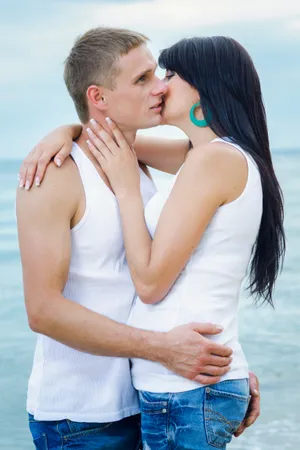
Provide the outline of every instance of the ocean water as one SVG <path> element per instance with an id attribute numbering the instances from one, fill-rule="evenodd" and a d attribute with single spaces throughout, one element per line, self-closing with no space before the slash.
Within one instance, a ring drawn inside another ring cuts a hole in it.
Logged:
<path id="1" fill-rule="evenodd" d="M 300 270 L 300 151 L 274 151 L 275 167 L 285 195 L 286 213 L 286 229 L 288 241 L 288 250 L 283 272 L 278 281 L 276 292 L 276 308 L 274 312 L 270 307 L 255 308 L 249 299 L 245 299 L 242 303 L 240 314 L 240 332 L 241 340 L 251 368 L 259 377 L 261 385 L 261 399 L 262 409 L 261 416 L 255 425 L 248 429 L 242 437 L 235 439 L 228 448 L 238 450 L 297 450 L 300 446 L 300 423 L 299 419 L 300 401 Z M 18 161 L 0 160 L 0 400 L 0 450 L 29 450 L 33 448 L 27 426 L 27 418 L 25 410 L 26 388 L 31 366 L 35 339 L 34 335 L 28 327 L 23 300 L 21 267 L 19 258 L 14 208 L 15 194 L 17 183 Z M 164 174 L 155 174 L 157 185 L 161 186 L 168 180 Z"/>

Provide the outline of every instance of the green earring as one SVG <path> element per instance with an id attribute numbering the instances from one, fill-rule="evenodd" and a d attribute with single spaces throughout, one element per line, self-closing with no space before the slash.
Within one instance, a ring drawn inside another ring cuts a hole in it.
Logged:
<path id="1" fill-rule="evenodd" d="M 201 106 L 201 102 L 198 102 L 191 108 L 190 113 L 190 119 L 194 125 L 198 126 L 199 127 L 204 127 L 208 126 L 212 119 L 212 115 L 210 111 L 208 111 L 207 116 L 207 118 L 203 120 L 200 120 L 195 117 L 194 112 L 197 107 Z"/>

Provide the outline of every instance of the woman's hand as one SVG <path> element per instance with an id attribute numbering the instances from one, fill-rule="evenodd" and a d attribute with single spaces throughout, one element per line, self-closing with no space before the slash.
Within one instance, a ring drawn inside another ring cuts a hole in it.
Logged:
<path id="1" fill-rule="evenodd" d="M 59 167 L 62 165 L 67 156 L 71 153 L 72 147 L 72 141 L 79 136 L 82 130 L 82 125 L 70 125 L 66 126 L 63 126 L 56 129 L 50 133 L 36 146 L 34 148 L 25 159 L 22 164 L 19 173 L 19 187 L 29 190 L 34 181 L 36 186 L 40 185 L 44 177 L 45 172 L 52 158 L 55 157 L 54 162 Z"/>
<path id="2" fill-rule="evenodd" d="M 90 138 L 87 142 L 89 149 L 98 162 L 108 178 L 117 199 L 128 197 L 128 198 L 140 193 L 140 172 L 137 158 L 132 146 L 128 144 L 124 136 L 117 126 L 111 119 L 107 118 L 107 122 L 112 133 L 112 138 L 93 118 L 90 122 L 93 129 L 89 128 L 87 130 Z"/>

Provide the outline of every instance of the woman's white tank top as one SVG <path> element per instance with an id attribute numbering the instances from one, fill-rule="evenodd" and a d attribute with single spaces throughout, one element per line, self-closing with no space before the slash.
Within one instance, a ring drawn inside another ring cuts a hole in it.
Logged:
<path id="1" fill-rule="evenodd" d="M 168 294 L 160 303 L 153 305 L 145 305 L 136 297 L 128 323 L 146 330 L 167 331 L 174 327 L 191 322 L 208 322 L 222 325 L 224 329 L 223 333 L 210 338 L 219 343 L 225 344 L 233 349 L 233 360 L 230 370 L 221 380 L 248 378 L 248 366 L 238 338 L 238 308 L 241 286 L 247 272 L 252 250 L 258 234 L 262 213 L 262 191 L 260 174 L 256 165 L 250 156 L 239 147 L 228 140 L 218 138 L 211 142 L 224 142 L 229 143 L 244 155 L 248 166 L 248 178 L 244 191 L 237 200 L 219 207 L 207 228 L 198 246 Z M 178 392 L 200 388 L 200 384 L 183 378 L 174 374 L 158 363 L 134 358 L 132 370 L 133 382 L 136 389 L 154 392 Z M 145 211 L 146 223 L 153 238 L 159 218 L 173 186 L 176 181 L 176 176 L 167 190 L 156 193 L 148 203 Z M 199 214 L 201 214 L 201 205 L 199 205 Z"/>
<path id="2" fill-rule="evenodd" d="M 75 350 L 44 335 L 38 335 L 37 343 L 32 373 L 29 381 L 27 409 L 38 420 L 55 420 L 68 419 L 81 422 L 103 422 L 116 421 L 139 412 L 138 398 L 131 382 L 129 360 L 124 358 L 95 356 Z M 126 260 L 118 205 L 115 197 L 98 174 L 93 164 L 79 147 L 74 143 L 71 155 L 77 165 L 85 192 L 86 206 L 83 218 L 71 231 L 71 259 L 68 279 L 64 291 L 65 297 L 94 311 L 121 323 L 127 323 L 135 292 Z M 141 191 L 145 205 L 156 192 L 154 184 L 141 169 Z"/>

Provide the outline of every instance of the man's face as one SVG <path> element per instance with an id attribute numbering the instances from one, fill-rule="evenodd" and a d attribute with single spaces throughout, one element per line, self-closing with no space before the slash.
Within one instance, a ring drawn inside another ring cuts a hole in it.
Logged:
<path id="1" fill-rule="evenodd" d="M 116 77 L 114 90 L 106 90 L 105 96 L 108 107 L 107 114 L 119 125 L 122 130 L 131 131 L 135 131 L 139 129 L 154 127 L 161 123 L 161 108 L 162 98 L 167 90 L 167 85 L 154 74 L 157 66 L 155 59 L 147 47 L 143 45 L 130 51 L 128 54 L 121 57 L 118 63 L 119 73 Z"/>

